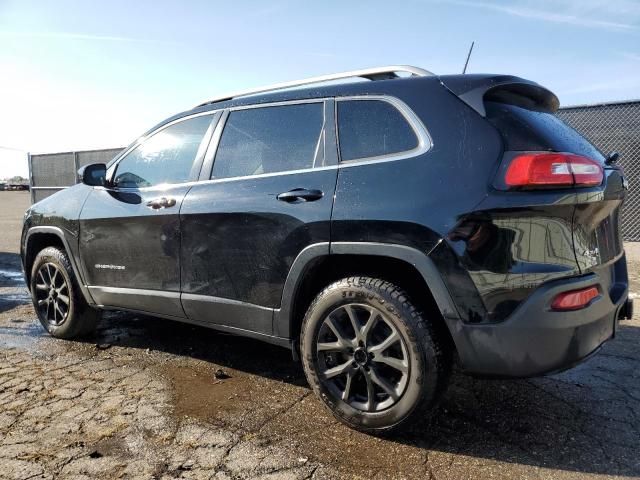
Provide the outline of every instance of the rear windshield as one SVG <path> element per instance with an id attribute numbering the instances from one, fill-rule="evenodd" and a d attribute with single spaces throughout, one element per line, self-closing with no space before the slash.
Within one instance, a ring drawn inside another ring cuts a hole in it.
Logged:
<path id="1" fill-rule="evenodd" d="M 509 104 L 494 102 L 485 102 L 486 117 L 500 132 L 505 143 L 505 149 L 511 151 L 548 151 L 567 152 L 582 155 L 603 162 L 604 158 L 602 153 L 598 150 L 583 137 L 553 114 L 548 112 L 531 110 Z"/>

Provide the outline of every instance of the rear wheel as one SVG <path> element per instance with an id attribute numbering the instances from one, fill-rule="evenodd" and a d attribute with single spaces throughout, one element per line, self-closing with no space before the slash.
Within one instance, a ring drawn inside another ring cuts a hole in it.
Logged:
<path id="1" fill-rule="evenodd" d="M 331 284 L 318 295 L 309 308 L 303 322 L 301 341 L 301 352 L 306 376 L 313 389 L 339 420 L 359 430 L 379 432 L 397 428 L 415 415 L 424 415 L 434 408 L 447 383 L 451 361 L 441 334 L 434 323 L 424 318 L 400 288 L 386 281 L 365 277 L 350 277 Z"/>
<path id="2" fill-rule="evenodd" d="M 92 308 L 85 301 L 80 290 L 69 260 L 65 252 L 55 247 L 47 247 L 38 253 L 33 263 L 30 284 L 33 303 L 40 322 L 47 331 L 55 337 L 68 339 L 78 337 L 94 331 L 100 315 L 99 311 Z"/>

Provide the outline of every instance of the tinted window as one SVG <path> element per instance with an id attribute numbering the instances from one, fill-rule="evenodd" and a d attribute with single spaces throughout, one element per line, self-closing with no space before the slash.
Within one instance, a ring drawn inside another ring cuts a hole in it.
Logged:
<path id="1" fill-rule="evenodd" d="M 601 153 L 583 137 L 553 114 L 548 112 L 532 110 L 509 104 L 493 102 L 485 102 L 486 117 L 499 131 L 503 138 L 506 150 L 517 151 L 551 150 L 561 152 L 568 152 L 586 156 L 593 159 L 603 161 L 604 159 Z"/>
<path id="2" fill-rule="evenodd" d="M 231 112 L 226 122 L 215 159 L 212 178 L 223 178 L 286 171 L 313 167 L 319 149 L 324 116 L 322 103 L 309 103 L 294 105 L 246 109 Z M 321 164 L 322 160 L 318 159 L 315 166 Z"/>
<path id="3" fill-rule="evenodd" d="M 405 118 L 394 106 L 387 102 L 375 100 L 338 101 L 338 129 L 341 159 L 343 161 L 392 154 L 412 150 L 418 146 L 418 139 L 414 131 Z"/>
<path id="4" fill-rule="evenodd" d="M 144 187 L 167 183 L 181 183 L 189 180 L 192 165 L 201 142 L 212 119 L 210 115 L 205 115 L 180 122 L 163 129 L 149 138 L 133 150 L 118 164 L 114 181 L 117 186 L 124 187 Z"/>

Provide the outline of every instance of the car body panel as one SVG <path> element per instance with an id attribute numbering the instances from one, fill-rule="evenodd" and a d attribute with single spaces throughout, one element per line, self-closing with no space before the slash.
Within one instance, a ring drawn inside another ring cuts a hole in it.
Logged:
<path id="1" fill-rule="evenodd" d="M 140 310 L 175 316 L 184 316 L 179 300 L 180 284 L 180 237 L 179 210 L 185 195 L 191 186 L 175 185 L 135 189 L 94 188 L 88 197 L 79 219 L 80 237 L 80 261 L 86 274 L 85 278 L 97 303 L 112 306 L 135 306 Z M 175 204 L 168 208 L 154 209 L 148 206 L 148 202 L 161 197 L 175 199 Z M 154 300 L 144 301 L 150 296 L 148 291 L 175 292 L 175 296 L 158 294 Z M 140 290 L 138 295 L 144 299 L 135 300 L 136 290 Z"/>
<path id="2" fill-rule="evenodd" d="M 206 182 L 194 186 L 187 196 L 181 211 L 182 233 L 182 291 L 190 296 L 185 304 L 186 313 L 193 318 L 205 317 L 213 323 L 220 323 L 224 317 L 214 307 L 208 299 L 195 297 L 215 297 L 253 305 L 258 308 L 279 308 L 284 283 L 294 260 L 305 247 L 318 242 L 328 242 L 330 235 L 330 220 L 337 170 L 330 168 L 289 175 L 280 175 L 215 182 Z M 325 193 L 321 199 L 312 202 L 290 203 L 277 200 L 277 195 L 295 188 L 319 189 Z M 250 317 L 242 317 L 238 327 L 251 328 L 264 333 L 271 333 L 271 318 L 260 314 L 254 325 Z M 224 308 L 230 308 L 228 302 L 222 304 Z"/>

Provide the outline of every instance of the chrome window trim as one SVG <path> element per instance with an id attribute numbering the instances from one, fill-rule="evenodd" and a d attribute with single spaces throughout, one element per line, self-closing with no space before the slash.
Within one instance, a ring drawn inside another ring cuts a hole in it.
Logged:
<path id="1" fill-rule="evenodd" d="M 338 165 L 329 165 L 331 166 L 326 166 L 285 171 L 243 176 L 233 177 L 214 179 L 205 180 L 193 183 L 199 184 L 208 183 L 221 183 L 226 182 L 243 180 L 256 178 L 256 179 L 276 176 L 291 175 L 295 174 L 319 171 L 335 169 L 338 168 Z"/>
<path id="2" fill-rule="evenodd" d="M 252 179 L 257 179 L 276 176 L 289 175 L 335 169 L 347 166 L 345 165 L 331 165 L 327 166 L 303 169 L 252 175 L 216 179 L 202 180 L 198 180 L 181 183 L 166 183 L 148 187 L 130 188 L 118 188 L 119 191 L 130 191 L 141 192 L 154 190 L 158 190 L 199 185 L 213 183 L 222 183 Z M 110 188 L 99 186 L 95 186 L 94 189 L 98 189 L 109 190 Z"/>
<path id="3" fill-rule="evenodd" d="M 348 168 L 371 164 L 381 163 L 402 160 L 419 156 L 431 150 L 434 144 L 428 131 L 422 122 L 409 106 L 399 99 L 388 95 L 354 95 L 341 97 L 325 97 L 309 99 L 301 99 L 239 106 L 208 111 L 182 117 L 164 125 L 144 138 L 148 138 L 162 129 L 180 121 L 198 116 L 214 114 L 222 111 L 222 116 L 218 121 L 203 162 L 203 169 L 209 156 L 215 157 L 224 126 L 231 111 L 278 106 L 334 101 L 335 108 L 337 111 L 337 102 L 355 100 L 377 100 L 386 102 L 397 108 L 412 128 L 418 139 L 418 147 L 408 151 L 374 157 L 367 157 L 345 161 L 341 161 L 337 164 L 326 166 L 243 176 L 213 179 L 202 179 L 181 183 L 161 184 L 149 187 L 131 188 L 123 188 L 119 190 L 145 191 L 182 186 L 188 187 L 198 185 L 213 183 L 223 183 L 285 175 L 291 175 L 326 170 Z M 336 113 L 335 118 L 336 147 L 339 153 L 339 143 L 337 127 L 338 118 Z M 117 159 L 117 163 L 133 148 L 138 145 L 137 141 L 132 148 L 123 153 L 122 157 Z"/>
<path id="4" fill-rule="evenodd" d="M 298 104 L 321 103 L 326 101 L 332 99 L 331 97 L 320 97 L 318 98 L 299 99 L 293 100 L 288 100 L 272 102 L 264 103 L 259 103 L 247 105 L 242 105 L 229 107 L 225 109 L 230 112 L 257 108 L 264 108 L 273 107 L 294 105 Z"/>
<path id="5" fill-rule="evenodd" d="M 396 97 L 384 95 L 356 95 L 358 96 L 340 97 L 336 97 L 336 131 L 338 146 L 338 150 L 340 153 L 339 132 L 338 103 L 345 101 L 382 101 L 391 104 L 405 119 L 414 132 L 418 140 L 418 144 L 414 149 L 394 153 L 370 157 L 364 157 L 347 160 L 340 160 L 340 167 L 346 167 L 406 159 L 421 155 L 429 151 L 433 146 L 433 141 L 428 131 L 422 122 L 409 106 Z"/>

